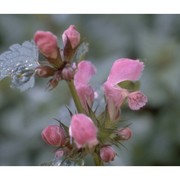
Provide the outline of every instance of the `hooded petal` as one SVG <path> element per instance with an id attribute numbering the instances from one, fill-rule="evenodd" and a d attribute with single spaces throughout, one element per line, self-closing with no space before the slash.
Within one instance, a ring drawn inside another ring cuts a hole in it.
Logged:
<path id="1" fill-rule="evenodd" d="M 138 80 L 144 67 L 144 63 L 139 61 L 140 60 L 135 60 L 124 58 L 123 58 L 115 61 L 112 67 L 109 75 L 107 80 L 109 84 L 115 85 L 119 83 L 120 82 L 127 80 L 135 81 Z"/>
<path id="2" fill-rule="evenodd" d="M 94 66 L 91 62 L 87 61 L 82 61 L 78 64 L 78 68 L 76 73 L 74 77 L 75 86 L 78 86 L 82 84 L 88 84 L 91 78 L 96 72 L 96 70 Z"/>

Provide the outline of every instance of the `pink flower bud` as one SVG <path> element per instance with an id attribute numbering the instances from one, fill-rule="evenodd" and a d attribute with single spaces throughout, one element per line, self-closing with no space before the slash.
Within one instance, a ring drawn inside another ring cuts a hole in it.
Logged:
<path id="1" fill-rule="evenodd" d="M 70 149 L 67 149 L 69 148 L 65 146 L 65 147 L 62 148 L 64 149 L 59 149 L 55 151 L 55 158 L 58 159 L 62 158 L 64 156 L 68 155 L 70 153 Z"/>
<path id="2" fill-rule="evenodd" d="M 64 150 L 57 150 L 55 153 L 55 158 L 59 159 L 64 156 Z"/>
<path id="3" fill-rule="evenodd" d="M 85 147 L 86 145 L 90 148 L 91 148 L 99 143 L 98 142 L 96 135 L 97 135 L 97 129 L 92 120 L 87 116 L 83 114 L 76 114 L 72 116 L 72 120 L 69 129 L 69 133 L 71 137 L 73 137 L 76 144 L 78 148 Z"/>
<path id="4" fill-rule="evenodd" d="M 73 80 L 75 72 L 75 71 L 72 67 L 68 66 L 64 68 L 63 68 L 62 72 L 62 76 L 64 80 L 68 81 Z"/>
<path id="5" fill-rule="evenodd" d="M 56 59 L 58 57 L 59 51 L 57 40 L 57 37 L 53 34 L 52 33 L 47 31 L 48 32 L 42 31 L 37 31 L 34 36 L 34 40 L 39 49 L 42 54 L 48 58 Z"/>
<path id="6" fill-rule="evenodd" d="M 122 140 L 129 140 L 132 136 L 132 130 L 131 129 L 127 127 L 127 128 L 118 129 L 117 133 L 119 136 L 121 141 Z"/>
<path id="7" fill-rule="evenodd" d="M 80 34 L 76 29 L 74 25 L 70 25 L 68 29 L 64 31 L 63 35 L 62 36 L 64 46 L 66 46 L 66 45 L 69 40 L 72 48 L 73 49 L 74 49 L 79 45 L 80 41 Z"/>
<path id="8" fill-rule="evenodd" d="M 111 146 L 106 146 L 100 149 L 100 155 L 101 159 L 105 162 L 108 162 L 113 161 L 116 155 L 116 153 Z"/>
<path id="9" fill-rule="evenodd" d="M 55 69 L 54 69 L 49 66 L 40 66 L 38 67 L 37 67 L 35 71 L 37 76 L 42 77 L 49 77 L 54 75 L 55 71 Z"/>
<path id="10" fill-rule="evenodd" d="M 63 146 L 65 143 L 65 133 L 64 129 L 56 125 L 51 125 L 47 127 L 42 131 L 41 135 L 44 141 L 48 144 L 52 146 Z"/>
<path id="11" fill-rule="evenodd" d="M 130 109 L 134 110 L 138 110 L 142 107 L 145 106 L 145 105 L 147 102 L 148 101 L 146 96 L 141 92 L 139 91 L 135 91 L 137 92 L 133 92 L 128 95 L 128 104 L 130 108 Z"/>

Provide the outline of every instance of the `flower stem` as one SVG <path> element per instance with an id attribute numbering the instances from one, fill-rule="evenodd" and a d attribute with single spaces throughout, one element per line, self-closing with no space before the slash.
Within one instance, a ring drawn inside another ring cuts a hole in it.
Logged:
<path id="1" fill-rule="evenodd" d="M 103 166 L 104 165 L 103 162 L 98 155 L 94 153 L 93 155 L 93 159 L 95 164 L 95 166 Z"/>
<path id="2" fill-rule="evenodd" d="M 80 113 L 85 113 L 79 98 L 76 90 L 74 84 L 74 83 L 72 80 L 67 82 L 72 96 L 76 107 L 79 114 Z"/>

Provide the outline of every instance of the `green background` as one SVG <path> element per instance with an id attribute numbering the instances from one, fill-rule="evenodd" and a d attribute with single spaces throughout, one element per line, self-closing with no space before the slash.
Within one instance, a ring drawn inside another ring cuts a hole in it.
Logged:
<path id="1" fill-rule="evenodd" d="M 141 84 L 141 89 L 148 97 L 148 104 L 140 111 L 131 111 L 127 108 L 123 108 L 122 117 L 132 123 L 133 137 L 128 141 L 123 143 L 127 149 L 122 147 L 118 152 L 118 156 L 115 161 L 107 165 L 139 165 L 143 166 L 150 165 L 180 165 L 180 95 L 179 97 L 180 88 L 180 15 L 77 15 L 0 15 L 0 53 L 6 51 L 10 45 L 33 39 L 34 33 L 38 30 L 47 30 L 52 32 L 57 35 L 61 43 L 61 34 L 69 25 L 74 24 L 80 33 L 83 40 L 89 42 L 89 51 L 87 55 L 87 60 L 91 60 L 97 66 L 97 74 L 93 80 L 94 88 L 97 89 L 106 79 L 112 64 L 117 59 L 124 57 L 135 59 L 140 59 L 145 62 L 145 69 L 140 80 Z M 70 95 L 65 82 L 60 82 L 59 86 L 54 90 L 50 92 L 45 90 L 47 79 L 37 79 L 35 87 L 23 93 L 9 87 L 9 79 L 7 78 L 0 82 L 0 165 L 37 165 L 52 160 L 54 156 L 54 149 L 43 142 L 40 135 L 43 128 L 50 124 L 55 124 L 54 118 L 60 118 L 69 121 L 65 108 L 60 108 L 70 103 Z"/>

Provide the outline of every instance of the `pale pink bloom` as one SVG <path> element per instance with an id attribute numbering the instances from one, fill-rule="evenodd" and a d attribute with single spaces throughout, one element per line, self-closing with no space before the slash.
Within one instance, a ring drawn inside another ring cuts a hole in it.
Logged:
<path id="1" fill-rule="evenodd" d="M 62 146 L 64 145 L 66 140 L 65 137 L 65 133 L 64 129 L 56 125 L 50 125 L 44 129 L 41 134 L 42 137 L 44 141 L 48 144 L 52 146 Z"/>
<path id="2" fill-rule="evenodd" d="M 119 136 L 121 140 L 127 140 L 131 138 L 132 136 L 132 130 L 131 129 L 127 127 L 127 128 L 118 129 L 117 132 L 117 133 Z"/>
<path id="3" fill-rule="evenodd" d="M 89 84 L 89 82 L 92 76 L 96 73 L 96 69 L 95 68 L 92 64 L 91 62 L 87 61 L 83 60 L 85 61 L 82 61 L 78 64 L 77 71 L 75 74 L 74 78 L 74 82 L 78 95 L 83 106 L 86 111 L 88 111 L 88 109 L 87 105 L 91 108 L 94 100 L 94 94 L 95 94 L 93 89 L 92 88 Z"/>
<path id="4" fill-rule="evenodd" d="M 130 108 L 130 109 L 134 110 L 138 110 L 142 107 L 147 103 L 147 98 L 142 92 L 138 91 L 130 93 L 129 92 L 128 99 L 128 104 Z"/>
<path id="5" fill-rule="evenodd" d="M 38 48 L 42 54 L 48 58 L 56 59 L 58 57 L 59 51 L 57 37 L 55 35 L 48 31 L 37 31 L 34 36 L 34 40 Z"/>
<path id="6" fill-rule="evenodd" d="M 109 162 L 114 160 L 114 159 L 117 154 L 116 153 L 111 146 L 105 146 L 101 148 L 100 151 L 100 155 L 101 159 L 105 162 Z"/>
<path id="7" fill-rule="evenodd" d="M 117 120 L 119 117 L 120 112 L 120 108 L 127 96 L 128 98 L 129 93 L 127 90 L 122 88 L 118 86 L 118 83 L 122 82 L 127 80 L 134 81 L 138 80 L 144 67 L 144 64 L 138 60 L 134 60 L 125 58 L 123 58 L 115 61 L 111 69 L 110 73 L 106 82 L 105 82 L 103 87 L 107 103 L 107 106 L 111 121 L 112 120 Z"/>
<path id="8" fill-rule="evenodd" d="M 76 114 L 72 116 L 71 125 L 70 123 L 69 132 L 70 136 L 74 139 L 74 141 L 77 146 L 77 148 L 81 148 L 87 146 L 90 148 L 98 144 L 97 135 L 97 129 L 92 120 L 87 116 L 83 114 Z"/>
<path id="9" fill-rule="evenodd" d="M 80 34 L 76 29 L 74 25 L 70 25 L 69 28 L 64 31 L 62 37 L 64 46 L 66 46 L 67 42 L 69 41 L 73 50 L 75 48 L 79 45 L 80 41 Z"/>

